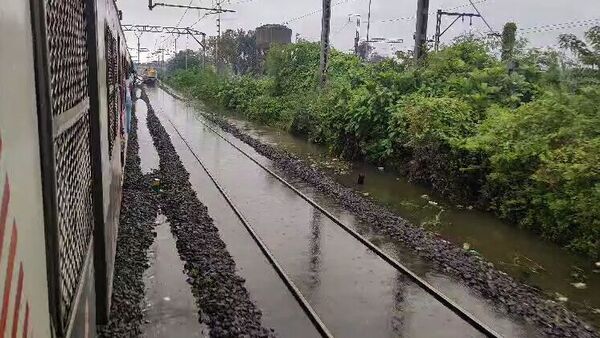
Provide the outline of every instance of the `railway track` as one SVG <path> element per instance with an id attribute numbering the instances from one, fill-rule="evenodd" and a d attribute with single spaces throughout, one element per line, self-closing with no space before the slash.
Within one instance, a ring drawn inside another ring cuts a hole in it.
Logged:
<path id="1" fill-rule="evenodd" d="M 322 206 L 288 182 L 282 177 L 261 163 L 256 159 L 225 137 L 212 126 L 201 120 L 200 121 L 205 127 L 250 160 L 267 173 L 276 179 L 350 235 L 385 262 L 401 273 L 464 321 L 486 337 L 502 337 L 498 333 L 456 303 L 408 268 L 384 252 L 361 235 L 336 217 Z M 203 162 L 200 156 L 193 150 L 188 141 L 169 117 L 163 115 L 175 131 L 177 135 L 185 145 L 210 179 L 227 203 L 244 226 L 267 259 L 306 314 L 319 333 L 324 337 L 333 337 L 330 331 L 277 261 L 263 241 L 232 200 L 227 192 Z"/>

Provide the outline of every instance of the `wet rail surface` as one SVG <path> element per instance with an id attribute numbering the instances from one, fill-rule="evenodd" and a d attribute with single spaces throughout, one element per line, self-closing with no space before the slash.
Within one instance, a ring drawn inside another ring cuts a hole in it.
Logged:
<path id="1" fill-rule="evenodd" d="M 396 336 L 419 337 L 477 337 L 479 333 L 374 254 L 303 200 L 204 126 L 199 112 L 159 89 L 149 89 L 148 94 L 157 114 L 170 134 L 184 163 L 192 175 L 200 169 L 185 158 L 192 155 L 177 145 L 176 134 L 169 126 L 167 118 L 172 121 L 234 200 L 319 315 L 337 337 L 385 337 Z M 513 322 L 504 315 L 495 311 L 488 303 L 471 294 L 466 288 L 444 276 L 426 273 L 426 279 L 503 335 L 529 337 L 537 335 L 533 329 Z M 364 226 L 355 221 L 351 215 L 337 208 L 334 203 L 310 191 L 309 187 L 301 187 L 346 223 L 364 231 Z M 380 243 L 395 258 L 411 266 L 419 266 L 420 262 L 398 246 Z M 206 203 L 212 216 L 216 218 L 224 210 L 216 204 L 214 209 Z M 198 190 L 201 199 L 207 198 L 208 185 L 204 183 Z M 270 162 L 246 147 L 248 152 L 265 164 Z M 265 318 L 270 316 L 269 311 L 262 307 Z"/>

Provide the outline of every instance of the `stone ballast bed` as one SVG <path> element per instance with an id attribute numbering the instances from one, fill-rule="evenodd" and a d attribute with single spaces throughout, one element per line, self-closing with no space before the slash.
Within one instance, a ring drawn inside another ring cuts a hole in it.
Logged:
<path id="1" fill-rule="evenodd" d="M 154 223 L 158 210 L 158 202 L 155 194 L 151 188 L 151 174 L 143 175 L 140 166 L 139 146 L 137 136 L 137 127 L 138 121 L 134 113 L 132 116 L 131 125 L 132 129 L 129 135 L 128 142 L 127 156 L 122 194 L 122 205 L 120 214 L 114 272 L 110 322 L 105 327 L 99 328 L 99 337 L 141 337 L 141 328 L 144 318 L 143 313 L 145 289 L 143 279 L 144 272 L 149 266 L 147 253 L 154 240 Z"/>

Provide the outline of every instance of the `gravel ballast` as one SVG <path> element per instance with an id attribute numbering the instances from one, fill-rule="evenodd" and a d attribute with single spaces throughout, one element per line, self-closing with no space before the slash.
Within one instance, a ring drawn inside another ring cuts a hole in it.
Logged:
<path id="1" fill-rule="evenodd" d="M 258 153 L 273 161 L 276 168 L 290 176 L 302 179 L 316 189 L 334 199 L 363 222 L 371 225 L 372 229 L 378 233 L 411 248 L 422 257 L 431 263 L 436 270 L 455 277 L 511 315 L 515 319 L 535 323 L 545 335 L 555 337 L 600 337 L 593 327 L 583 321 L 561 304 L 551 299 L 539 291 L 515 280 L 478 255 L 469 252 L 420 227 L 414 226 L 387 208 L 353 190 L 338 183 L 334 179 L 284 150 L 262 142 L 247 134 L 219 115 L 205 114 L 204 116 L 227 132 L 254 148 Z"/>
<path id="2" fill-rule="evenodd" d="M 200 320 L 209 326 L 211 337 L 270 337 L 275 336 L 273 331 L 262 326 L 261 321 L 262 314 L 253 301 L 244 285 L 244 279 L 236 274 L 235 262 L 229 253 L 204 205 L 200 202 L 189 181 L 189 175 L 172 144 L 168 134 L 155 114 L 147 95 L 143 90 L 142 97 L 148 108 L 148 127 L 160 159 L 159 173 L 160 182 L 159 203 L 171 226 L 171 230 L 176 238 L 176 244 L 179 254 L 185 265 L 185 271 L 198 305 Z"/>
<path id="3" fill-rule="evenodd" d="M 99 329 L 99 337 L 137 337 L 141 335 L 141 326 L 143 322 L 144 293 L 145 289 L 143 279 L 144 272 L 149 266 L 147 253 L 154 240 L 154 222 L 158 209 L 158 202 L 154 192 L 150 189 L 151 176 L 142 174 L 140 165 L 139 146 L 137 136 L 137 118 L 132 114 L 131 126 L 132 130 L 129 136 L 120 215 L 114 271 L 110 321 L 106 326 Z"/>

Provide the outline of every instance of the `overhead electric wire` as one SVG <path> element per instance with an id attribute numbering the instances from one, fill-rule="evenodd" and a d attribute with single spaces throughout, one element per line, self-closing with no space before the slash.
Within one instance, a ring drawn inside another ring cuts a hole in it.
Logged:
<path id="1" fill-rule="evenodd" d="M 600 25 L 600 18 L 593 18 L 595 19 L 578 20 L 569 22 L 550 24 L 543 25 L 524 28 L 520 28 L 519 31 L 524 34 L 539 33 L 558 30 L 565 29 L 582 27 L 594 25 Z"/>
<path id="2" fill-rule="evenodd" d="M 406 20 L 412 20 L 416 19 L 416 15 L 412 15 L 410 16 L 402 17 L 387 19 L 375 21 L 375 22 L 380 23 L 394 22 Z M 443 10 L 450 11 L 462 8 L 469 6 L 472 6 L 470 2 L 450 8 L 443 9 Z M 472 3 L 475 4 L 479 4 L 484 3 L 490 1 L 488 0 L 479 0 Z M 435 15 L 437 12 L 435 11 L 433 11 L 427 14 L 431 15 Z"/>
<path id="3" fill-rule="evenodd" d="M 178 28 L 183 19 L 189 10 L 189 8 L 194 0 L 190 0 L 188 4 L 186 9 L 179 19 L 175 27 Z M 165 46 L 164 45 L 167 40 L 172 37 L 172 35 L 168 35 L 159 42 L 158 41 L 158 39 L 155 40 L 154 49 L 156 49 L 156 46 L 158 42 L 159 43 L 161 48 Z"/>
<path id="4" fill-rule="evenodd" d="M 229 4 L 231 5 L 235 5 L 244 4 L 256 1 L 257 0 L 241 0 L 234 3 Z"/>
<path id="5" fill-rule="evenodd" d="M 191 8 L 189 8 L 194 0 L 190 0 L 190 3 L 189 1 L 188 6 L 178 21 L 177 25 L 175 26 L 178 27 L 179 27 L 180 24 L 183 19 L 189 10 Z"/>
<path id="6" fill-rule="evenodd" d="M 485 18 L 481 13 L 474 3 L 473 0 L 469 0 L 469 2 L 473 8 L 485 24 L 488 28 L 490 31 L 490 33 L 494 34 L 496 33 L 489 24 Z"/>
<path id="7" fill-rule="evenodd" d="M 295 21 L 299 20 L 318 13 L 322 12 L 324 10 L 321 8 L 316 10 L 315 10 L 297 17 L 284 21 L 283 24 L 288 24 Z M 342 0 L 332 4 L 331 7 L 335 7 L 335 6 L 347 3 L 353 1 L 357 1 L 355 0 Z"/>
<path id="8" fill-rule="evenodd" d="M 347 26 L 351 24 L 351 22 L 349 19 L 345 24 L 334 32 L 333 31 L 332 36 L 335 36 L 345 29 Z"/>
<path id="9" fill-rule="evenodd" d="M 215 14 L 214 12 L 207 12 L 209 13 L 204 13 L 204 15 L 202 16 L 196 21 L 189 26 L 189 28 L 192 28 L 196 26 L 194 25 L 196 25 L 202 20 L 208 16 L 208 15 Z"/>

